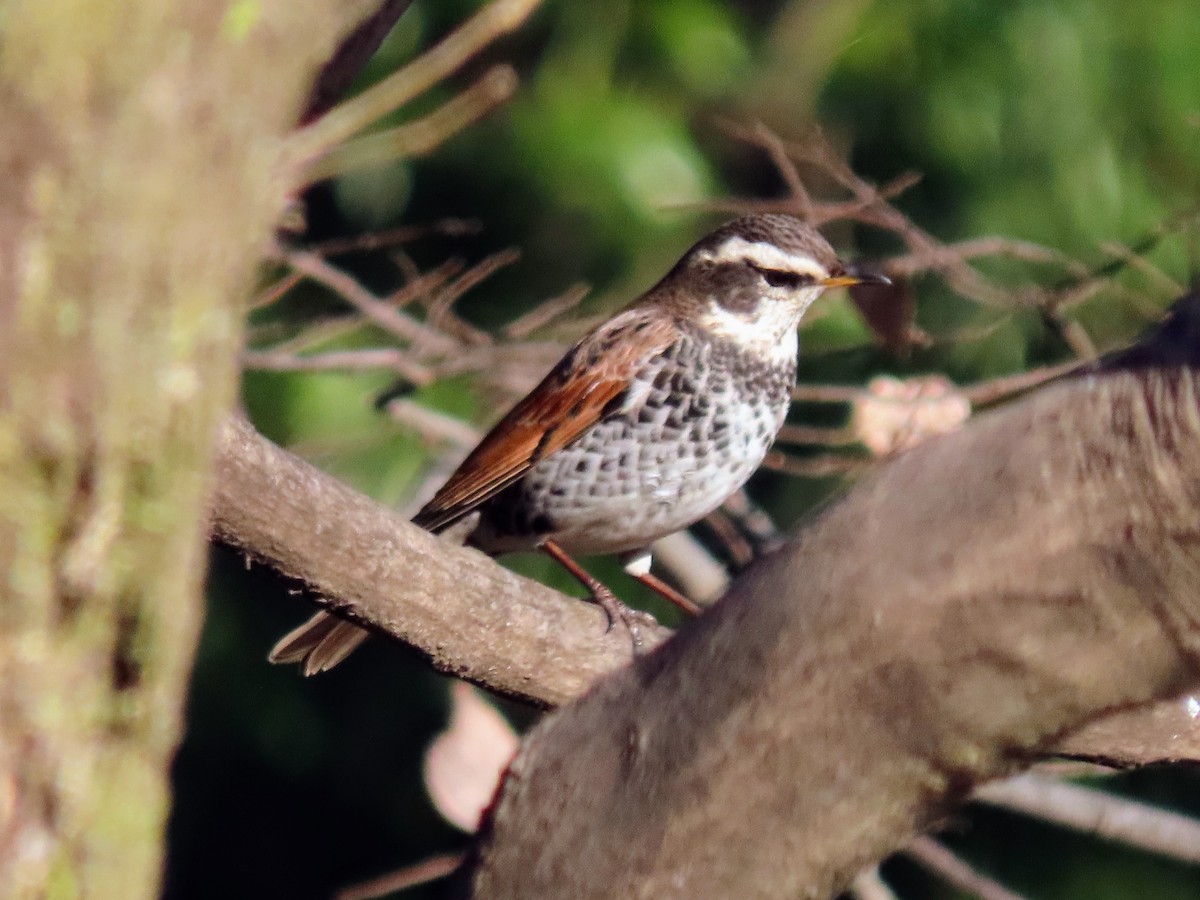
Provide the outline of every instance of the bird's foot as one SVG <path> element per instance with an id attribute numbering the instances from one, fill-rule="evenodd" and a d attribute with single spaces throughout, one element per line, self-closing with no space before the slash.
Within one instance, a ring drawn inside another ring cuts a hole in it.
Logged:
<path id="1" fill-rule="evenodd" d="M 591 600 L 603 609 L 608 619 L 607 634 L 619 622 L 629 633 L 634 653 L 640 653 L 643 647 L 641 632 L 642 627 L 650 628 L 657 624 L 657 620 L 649 613 L 631 608 L 618 599 L 610 589 L 600 583 L 591 587 Z"/>
<path id="2" fill-rule="evenodd" d="M 558 562 L 588 590 L 590 600 L 600 606 L 605 612 L 608 618 L 606 633 L 610 632 L 616 623 L 620 622 L 628 632 L 632 641 L 634 654 L 639 653 L 642 647 L 641 628 L 657 626 L 657 621 L 649 614 L 639 610 L 635 610 L 622 603 L 609 588 L 589 573 L 553 540 L 546 540 L 540 547 Z"/>

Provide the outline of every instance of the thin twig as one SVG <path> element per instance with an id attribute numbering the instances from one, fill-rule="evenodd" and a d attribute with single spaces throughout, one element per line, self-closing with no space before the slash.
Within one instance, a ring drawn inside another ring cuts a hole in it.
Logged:
<path id="1" fill-rule="evenodd" d="M 825 428 L 801 425 L 785 424 L 778 433 L 777 440 L 784 443 L 802 445 L 811 445 L 829 447 L 839 447 L 855 444 L 858 440 L 856 435 L 849 428 Z"/>
<path id="2" fill-rule="evenodd" d="M 803 220 L 813 221 L 813 201 L 787 151 L 785 144 L 777 135 L 762 122 L 756 122 L 751 128 L 744 132 L 746 139 L 755 142 L 768 153 L 774 166 L 785 183 L 792 202 Z"/>
<path id="3" fill-rule="evenodd" d="M 911 841 L 902 852 L 955 887 L 982 900 L 1025 900 L 1022 896 L 1010 890 L 977 870 L 940 843 L 927 836 L 920 836 Z"/>
<path id="4" fill-rule="evenodd" d="M 982 786 L 973 796 L 981 802 L 1034 816 L 1072 829 L 1193 864 L 1200 863 L 1200 822 L 1196 819 L 1103 791 L 1037 775 L 1028 774 Z"/>
<path id="5" fill-rule="evenodd" d="M 495 0 L 454 31 L 441 42 L 415 59 L 412 63 L 355 97 L 336 106 L 325 115 L 294 134 L 289 141 L 285 158 L 285 167 L 294 168 L 305 165 L 400 107 L 451 73 L 482 48 L 504 34 L 516 30 L 542 0 Z"/>
<path id="6" fill-rule="evenodd" d="M 273 304 L 285 295 L 302 280 L 303 276 L 292 270 L 269 285 L 252 299 L 248 307 L 249 312 L 256 311 Z"/>
<path id="7" fill-rule="evenodd" d="M 394 348 L 366 348 L 353 350 L 334 351 L 306 356 L 273 350 L 244 350 L 241 359 L 243 368 L 250 370 L 289 372 L 369 371 L 391 370 L 419 387 L 429 384 L 435 379 L 434 373 L 427 367 L 416 362 L 404 351 Z"/>
<path id="8" fill-rule="evenodd" d="M 890 275 L 909 277 L 927 271 L 934 271 L 957 264 L 961 261 L 983 257 L 1007 257 L 1023 261 L 1051 265 L 1057 265 L 1081 275 L 1086 274 L 1086 267 L 1061 252 L 1032 242 L 995 236 L 986 236 L 939 246 L 923 252 L 913 252 L 889 259 L 886 266 Z"/>
<path id="9" fill-rule="evenodd" d="M 738 523 L 723 508 L 714 511 L 702 520 L 718 540 L 728 559 L 734 567 L 740 569 L 752 562 L 756 555 L 755 548 L 738 527 Z"/>
<path id="10" fill-rule="evenodd" d="M 355 884 L 339 890 L 335 896 L 335 900 L 373 900 L 445 877 L 453 873 L 461 864 L 465 856 L 462 852 L 437 855 L 378 877 Z"/>
<path id="11" fill-rule="evenodd" d="M 881 877 L 878 867 L 873 867 L 857 875 L 851 886 L 850 893 L 858 900 L 900 900 L 897 896 Z"/>
<path id="12" fill-rule="evenodd" d="M 405 284 L 384 299 L 384 302 L 395 309 L 402 309 L 412 303 L 423 298 L 427 299 L 432 296 L 447 282 L 458 275 L 464 268 L 463 261 L 452 257 L 429 271 L 422 272 L 414 267 L 404 270 Z"/>
<path id="13" fill-rule="evenodd" d="M 1159 287 L 1169 296 L 1180 296 L 1186 292 L 1186 287 L 1168 275 L 1140 254 L 1128 247 L 1115 241 L 1109 241 L 1101 243 L 1101 249 L 1158 283 Z"/>
<path id="14" fill-rule="evenodd" d="M 752 498 L 744 488 L 735 492 L 727 498 L 720 509 L 753 544 L 757 552 L 766 552 L 774 549 L 782 543 L 784 537 L 767 511 Z"/>
<path id="15" fill-rule="evenodd" d="M 438 292 L 436 296 L 426 305 L 430 324 L 450 332 L 454 337 L 468 344 L 488 345 L 494 342 L 491 335 L 469 324 L 454 314 L 451 307 L 456 300 L 499 270 L 516 262 L 520 257 L 520 251 L 515 248 L 508 248 L 488 256 L 468 269 Z"/>
<path id="16" fill-rule="evenodd" d="M 462 237 L 477 234 L 483 229 L 477 220 L 454 218 L 443 218 L 424 226 L 408 226 L 323 241 L 308 245 L 307 250 L 328 257 L 351 253 L 362 253 L 406 243 L 431 235 Z"/>
<path id="17" fill-rule="evenodd" d="M 481 437 L 481 433 L 469 424 L 459 419 L 404 398 L 398 398 L 388 402 L 384 409 L 393 420 L 418 432 L 426 438 L 440 442 L 447 442 L 461 448 L 468 449 L 476 444 Z"/>
<path id="18" fill-rule="evenodd" d="M 503 330 L 506 337 L 513 340 L 523 340 L 541 328 L 554 322 L 569 312 L 577 308 L 590 291 L 590 285 L 579 283 L 570 287 L 563 294 L 545 301 L 507 324 Z"/>
<path id="19" fill-rule="evenodd" d="M 762 464 L 764 468 L 790 475 L 809 478 L 820 478 L 856 474 L 869 468 L 870 462 L 864 459 L 826 454 L 822 454 L 804 458 L 797 458 L 781 452 L 773 450 L 768 453 Z"/>
<path id="20" fill-rule="evenodd" d="M 861 393 L 861 389 L 855 386 L 816 384 L 799 383 L 792 388 L 792 399 L 795 401 L 813 403 L 853 403 Z"/>
<path id="21" fill-rule="evenodd" d="M 280 332 L 288 326 L 282 322 L 274 322 L 252 329 L 247 338 L 247 343 L 257 349 L 298 354 L 346 337 L 361 329 L 367 324 L 362 318 L 356 316 L 338 315 L 310 321 L 299 331 L 280 338 Z"/>
<path id="22" fill-rule="evenodd" d="M 490 70 L 474 84 L 427 116 L 384 131 L 364 136 L 335 146 L 309 163 L 297 177 L 300 184 L 308 185 L 352 171 L 379 166 L 393 161 L 426 154 L 510 98 L 516 90 L 518 76 L 510 66 L 500 65 Z"/>
<path id="23" fill-rule="evenodd" d="M 974 408 L 987 406 L 1007 399 L 1074 371 L 1084 363 L 1080 360 L 1072 360 L 1065 363 L 1053 366 L 1042 367 L 1010 376 L 993 379 L 968 386 L 961 389 Z"/>
<path id="24" fill-rule="evenodd" d="M 280 253 L 292 268 L 333 291 L 368 319 L 391 334 L 424 350 L 437 353 L 453 353 L 458 347 L 457 343 L 436 329 L 429 327 L 398 311 L 363 287 L 352 276 L 332 265 L 319 255 L 308 251 L 282 248 Z"/>

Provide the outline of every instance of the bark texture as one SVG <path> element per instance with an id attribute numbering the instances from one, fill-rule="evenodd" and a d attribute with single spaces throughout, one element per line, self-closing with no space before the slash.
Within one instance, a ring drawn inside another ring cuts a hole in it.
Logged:
<path id="1" fill-rule="evenodd" d="M 479 850 L 472 885 L 476 897 L 825 897 L 846 886 L 862 866 L 895 850 L 983 781 L 1013 771 L 1063 735 L 1106 712 L 1169 697 L 1200 681 L 1200 412 L 1194 369 L 1149 367 L 1138 371 L 1101 371 L 1059 385 L 905 455 L 857 487 L 781 550 L 736 580 L 727 598 L 650 655 L 600 681 L 582 700 L 545 719 L 526 740 L 506 778 Z"/>
<path id="2" fill-rule="evenodd" d="M 409 645 L 442 671 L 463 677 L 493 691 L 540 706 L 560 705 L 579 695 L 600 675 L 629 662 L 633 647 L 625 630 L 607 630 L 604 611 L 508 571 L 478 551 L 437 538 L 258 435 L 249 423 L 237 419 L 228 421 L 221 432 L 212 506 L 214 538 L 298 581 L 318 604 Z M 643 627 L 642 641 L 648 649 L 667 635 L 665 628 Z"/>
<path id="3" fill-rule="evenodd" d="M 1043 756 L 1062 754 L 1124 766 L 1200 757 L 1197 715 L 1200 570 L 1200 410 L 1197 405 L 1197 310 L 1185 307 L 1157 336 L 1115 363 L 1057 385 L 896 460 L 735 583 L 729 597 L 662 647 L 606 680 L 532 734 L 503 790 L 475 869 L 476 896 L 824 896 L 861 866 L 899 846 L 979 784 Z M 318 603 L 410 644 L 440 667 L 501 693 L 549 706 L 567 702 L 630 659 L 628 640 L 604 633 L 599 611 L 500 569 L 480 554 L 437 540 L 260 437 L 244 422 L 231 421 L 222 431 L 213 521 L 218 538 L 302 581 Z"/>
<path id="4" fill-rule="evenodd" d="M 0 315 L 0 793 L 0 896 L 138 897 L 156 894 L 169 761 L 179 735 L 183 696 L 199 622 L 206 496 L 215 429 L 233 402 L 244 293 L 261 250 L 287 200 L 288 182 L 276 162 L 312 76 L 342 34 L 375 5 L 369 0 L 332 4 L 315 0 L 212 3 L 135 0 L 120 4 L 16 2 L 5 9 L 0 54 Z"/>

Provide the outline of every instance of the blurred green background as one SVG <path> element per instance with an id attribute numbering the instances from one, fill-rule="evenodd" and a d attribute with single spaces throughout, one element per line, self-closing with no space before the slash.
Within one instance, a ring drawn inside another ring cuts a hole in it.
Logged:
<path id="1" fill-rule="evenodd" d="M 652 283 L 697 235 L 722 218 L 696 205 L 725 197 L 779 197 L 784 184 L 763 153 L 731 138 L 719 123 L 762 121 L 787 138 L 820 125 L 861 175 L 880 184 L 913 170 L 923 179 L 896 202 L 917 224 L 945 242 L 996 234 L 1043 243 L 1096 267 L 1108 260 L 1103 243 L 1137 244 L 1200 200 L 1200 20 L 1193 0 L 816 1 L 547 0 L 527 26 L 392 120 L 401 122 L 444 102 L 495 61 L 512 61 L 522 78 L 515 100 L 428 156 L 346 176 L 313 190 L 307 198 L 309 241 L 460 215 L 483 223 L 478 236 L 427 238 L 404 248 L 422 268 L 516 246 L 523 257 L 463 298 L 456 310 L 479 327 L 494 328 L 581 280 L 593 285 L 583 313 L 609 311 Z M 374 641 L 336 671 L 310 680 L 264 661 L 273 640 L 311 612 L 270 575 L 214 550 L 207 620 L 190 693 L 186 739 L 176 762 L 166 893 L 167 897 L 330 897 L 335 889 L 466 843 L 433 809 L 421 784 L 420 754 L 446 719 L 446 682 L 400 648 Z M 836 298 L 802 337 L 802 379 L 858 384 L 871 374 L 940 371 L 965 384 L 1066 359 L 1068 347 L 1035 309 L 1002 313 L 958 299 L 934 278 L 918 281 L 919 323 L 935 342 L 900 359 L 877 347 L 844 298 Z M 245 379 L 245 404 L 262 431 L 389 505 L 407 505 L 438 451 L 376 410 L 375 400 L 395 382 L 390 374 L 250 374 Z M 1019 892 L 1045 898 L 1200 897 L 1200 871 L 1000 813 L 971 812 L 952 821 L 948 842 Z M 1122 290 L 1102 291 L 1070 312 L 1102 349 L 1129 340 L 1168 303 L 1171 291 L 1161 278 L 1129 268 L 1116 276 Z M 398 68 L 476 10 L 478 2 L 417 0 L 363 74 L 359 88 Z M 760 474 L 751 487 L 781 524 L 791 524 L 845 483 Z M 1106 782 L 1118 790 L 1172 808 L 1200 814 L 1200 780 L 1191 771 L 1142 772 Z M 483 425 L 490 407 L 468 378 L 416 391 L 417 401 Z M 1146 257 L 1173 281 L 1185 285 L 1195 272 L 1196 232 L 1182 227 L 1156 241 Z M 307 286 L 255 317 L 256 324 L 291 322 L 340 308 L 331 296 Z M 884 256 L 900 249 L 892 236 L 842 224 L 827 233 L 847 255 Z M 336 260 L 376 291 L 395 289 L 401 275 L 385 254 L 362 253 Z M 959 896 L 906 862 L 893 862 L 884 873 L 905 898 Z M 1034 267 L 992 260 L 980 268 L 1013 285 L 1055 277 Z M 571 591 L 551 563 L 523 557 L 513 565 Z M 634 600 L 639 596 L 613 566 L 595 568 Z M 440 897 L 445 886 L 436 883 L 403 896 Z M 508 708 L 518 725 L 531 715 Z"/>

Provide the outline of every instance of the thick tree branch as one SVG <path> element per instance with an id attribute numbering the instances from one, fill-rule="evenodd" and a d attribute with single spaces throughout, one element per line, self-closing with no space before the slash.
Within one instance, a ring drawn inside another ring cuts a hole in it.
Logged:
<path id="1" fill-rule="evenodd" d="M 212 502 L 215 537 L 302 583 L 316 603 L 344 614 L 393 639 L 409 644 L 443 671 L 451 672 L 494 692 L 545 707 L 556 706 L 575 698 L 598 676 L 630 661 L 627 642 L 598 632 L 596 612 L 544 586 L 501 569 L 478 554 L 440 541 L 430 545 L 428 536 L 397 515 L 258 435 L 248 423 L 236 419 L 223 426 L 218 449 L 218 482 Z M 1047 748 L 1048 755 L 1063 755 L 1120 767 L 1200 759 L 1200 723 L 1196 698 L 1188 694 L 1105 715 Z M 388 571 L 383 575 L 366 574 L 362 564 L 364 553 Z M 442 596 L 446 566 L 454 570 L 453 590 Z M 535 648 L 519 637 L 521 628 L 540 638 Z M 409 603 L 432 607 L 424 612 L 409 612 Z M 666 629 L 646 637 L 652 643 L 666 637 Z M 481 631 L 473 635 L 463 623 L 469 618 Z M 422 627 L 405 624 L 426 616 Z"/>
<path id="2" fill-rule="evenodd" d="M 475 552 L 431 539 L 401 517 L 268 441 L 243 420 L 231 420 L 222 428 L 218 449 L 218 480 L 212 500 L 214 538 L 296 580 L 309 591 L 309 599 L 415 649 L 438 667 L 497 693 L 545 707 L 557 706 L 576 698 L 598 676 L 630 662 L 629 642 L 603 633 L 598 612 L 540 584 L 510 573 Z M 1179 696 L 1104 715 L 1046 749 L 1047 755 L 1062 755 L 1120 767 L 1200 759 L 1200 727 L 1196 699 L 1186 692 Z M 645 636 L 650 645 L 668 636 L 664 629 Z M 366 572 L 364 558 L 382 572 Z M 447 567 L 452 571 L 452 590 L 447 590 Z"/>
<path id="3" fill-rule="evenodd" d="M 1061 384 L 912 451 L 864 482 L 785 548 L 751 568 L 719 605 L 650 656 L 602 681 L 583 699 L 545 720 L 526 740 L 501 792 L 474 876 L 474 896 L 671 897 L 824 896 L 846 886 L 862 866 L 898 848 L 978 783 L 1012 771 L 1064 733 L 1110 710 L 1169 696 L 1200 679 L 1200 419 L 1194 369 L 1101 372 Z"/>
<path id="4" fill-rule="evenodd" d="M 1190 326 L 1178 316 L 1156 339 L 1114 364 L 1071 379 L 906 454 L 865 482 L 787 546 L 740 577 L 724 602 L 658 650 L 600 683 L 583 700 L 546 721 L 527 741 L 502 794 L 476 870 L 477 895 L 524 896 L 566 890 L 573 896 L 821 895 L 843 885 L 863 864 L 898 846 L 977 785 L 1054 750 L 1125 764 L 1196 754 L 1195 703 L 1184 692 L 1199 683 L 1200 419 Z M 482 556 L 430 537 L 265 441 L 243 423 L 230 423 L 222 439 L 214 520 L 217 535 L 332 598 L 318 601 L 412 644 L 441 667 L 501 692 L 549 705 L 561 703 L 628 658 L 627 642 L 603 633 L 600 613 L 504 571 Z"/>

